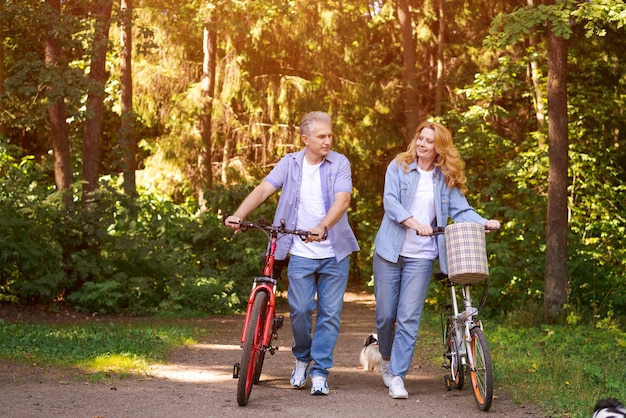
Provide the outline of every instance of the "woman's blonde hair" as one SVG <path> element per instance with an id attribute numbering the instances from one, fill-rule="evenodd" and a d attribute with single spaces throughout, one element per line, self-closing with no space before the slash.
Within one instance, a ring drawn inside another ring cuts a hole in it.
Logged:
<path id="1" fill-rule="evenodd" d="M 404 172 L 409 172 L 408 165 L 417 159 L 417 148 L 416 141 L 421 132 L 425 128 L 431 129 L 435 132 L 434 141 L 435 150 L 437 154 L 434 165 L 440 167 L 446 182 L 449 187 L 457 187 L 464 195 L 467 191 L 467 180 L 464 172 L 465 164 L 453 142 L 451 133 L 446 127 L 436 122 L 425 121 L 419 125 L 413 138 L 409 144 L 406 151 L 399 153 L 396 157 L 396 161 L 402 164 Z"/>

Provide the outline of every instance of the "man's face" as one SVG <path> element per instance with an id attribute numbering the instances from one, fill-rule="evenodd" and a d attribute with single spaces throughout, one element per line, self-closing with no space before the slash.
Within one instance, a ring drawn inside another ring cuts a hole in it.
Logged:
<path id="1" fill-rule="evenodd" d="M 302 139 L 307 147 L 307 152 L 311 153 L 311 156 L 321 159 L 327 155 L 331 149 L 333 136 L 331 126 L 328 124 L 321 122 L 313 122 L 310 126 L 310 132 L 306 135 L 302 135 Z"/>

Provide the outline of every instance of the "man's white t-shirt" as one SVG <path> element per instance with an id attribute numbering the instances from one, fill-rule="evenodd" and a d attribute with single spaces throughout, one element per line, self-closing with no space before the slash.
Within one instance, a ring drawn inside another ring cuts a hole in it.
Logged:
<path id="1" fill-rule="evenodd" d="M 297 229 L 304 230 L 308 230 L 317 226 L 326 215 L 322 193 L 320 171 L 320 167 L 321 163 L 314 165 L 309 164 L 304 157 L 303 162 L 302 184 L 300 190 L 300 195 L 297 218 Z M 313 259 L 333 258 L 335 255 L 329 239 L 319 242 L 318 241 L 306 243 L 299 238 L 294 238 L 290 252 L 293 255 Z"/>

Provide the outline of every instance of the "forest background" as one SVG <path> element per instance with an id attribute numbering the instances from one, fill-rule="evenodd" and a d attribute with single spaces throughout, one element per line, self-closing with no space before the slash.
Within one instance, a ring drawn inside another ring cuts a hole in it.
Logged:
<path id="1" fill-rule="evenodd" d="M 515 312 L 564 324 L 601 318 L 621 322 L 626 308 L 624 285 L 626 150 L 625 146 L 626 7 L 622 1 L 325 0 L 321 1 L 281 0 L 199 1 L 153 0 L 1 0 L 0 19 L 0 300 L 56 307 L 66 304 L 86 312 L 137 314 L 199 314 L 241 311 L 264 244 L 262 234 L 234 235 L 220 223 L 284 154 L 302 148 L 297 128 L 301 115 L 312 110 L 327 110 L 334 120 L 335 148 L 352 161 L 354 195 L 349 216 L 362 248 L 352 259 L 351 283 L 364 289 L 370 284 L 373 239 L 382 216 L 382 193 L 386 165 L 407 145 L 418 122 L 429 117 L 448 125 L 467 164 L 470 203 L 484 216 L 502 220 L 503 229 L 487 239 L 491 270 L 487 315 L 506 315 Z M 253 213 L 254 218 L 273 218 L 274 198 Z M 428 302 L 434 307 L 446 294 L 435 288 Z"/>

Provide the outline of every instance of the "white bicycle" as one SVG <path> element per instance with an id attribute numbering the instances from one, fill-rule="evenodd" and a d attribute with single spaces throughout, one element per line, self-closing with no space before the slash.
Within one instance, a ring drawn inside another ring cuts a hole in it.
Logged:
<path id="1" fill-rule="evenodd" d="M 478 319 L 479 308 L 473 306 L 470 291 L 471 284 L 456 284 L 449 279 L 447 275 L 441 272 L 434 272 L 434 278 L 450 289 L 451 303 L 443 307 L 442 318 L 443 352 L 444 360 L 443 367 L 450 371 L 444 377 L 447 390 L 457 389 L 461 390 L 464 386 L 466 373 L 470 377 L 472 393 L 479 410 L 488 411 L 492 404 L 494 386 L 492 362 L 487 342 L 480 319 Z M 463 305 L 460 311 L 457 296 L 457 285 L 460 289 L 460 300 Z M 437 227 L 434 233 L 439 234 L 444 232 L 444 227 Z"/>

